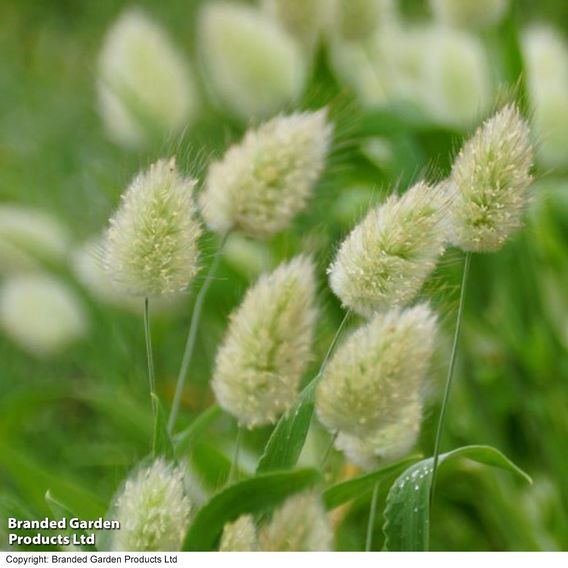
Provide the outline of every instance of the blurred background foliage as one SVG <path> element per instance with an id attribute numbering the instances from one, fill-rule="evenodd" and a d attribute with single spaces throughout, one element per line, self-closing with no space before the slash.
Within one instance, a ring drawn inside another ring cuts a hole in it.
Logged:
<path id="1" fill-rule="evenodd" d="M 63 260 L 43 261 L 43 269 L 65 283 L 84 313 L 85 331 L 77 342 L 50 356 L 30 352 L 4 334 L 0 335 L 0 515 L 35 519 L 51 512 L 43 496 L 48 489 L 61 498 L 72 495 L 86 516 L 101 515 L 124 476 L 149 450 L 151 411 L 147 390 L 141 311 L 101 301 L 77 275 L 74 251 L 101 232 L 123 189 L 137 170 L 162 156 L 176 154 L 181 168 L 202 178 L 208 162 L 241 137 L 250 122 L 210 102 L 197 61 L 197 13 L 203 3 L 196 0 L 138 1 L 167 31 L 186 59 L 193 61 L 202 103 L 195 121 L 179 135 L 154 137 L 146 147 L 131 149 L 115 144 L 107 135 L 97 109 L 97 59 L 106 31 L 129 3 L 120 1 L 0 0 L 0 204 L 18 204 L 47 213 L 66 228 L 69 249 Z M 444 445 L 446 449 L 470 443 L 495 444 L 535 479 L 530 488 L 503 474 L 467 466 L 442 474 L 433 519 L 432 549 L 442 550 L 568 550 L 568 295 L 568 178 L 565 170 L 540 165 L 536 171 L 535 198 L 524 230 L 498 254 L 474 256 L 467 300 L 464 331 Z M 425 176 L 436 181 L 447 174 L 457 149 L 471 128 L 442 125 L 411 105 L 398 103 L 362 104 L 356 89 L 346 84 L 332 64 L 327 42 L 317 47 L 302 100 L 288 108 L 316 108 L 327 104 L 336 127 L 335 147 L 328 168 L 307 211 L 298 218 L 293 228 L 265 243 L 237 236 L 229 242 L 219 275 L 208 296 L 179 426 L 186 425 L 213 401 L 207 381 L 228 314 L 260 271 L 301 250 L 314 253 L 319 263 L 321 316 L 316 350 L 322 355 L 342 318 L 341 308 L 325 285 L 325 270 L 338 242 L 370 204 L 379 202 L 387 192 Z M 528 108 L 520 33 L 535 22 L 554 26 L 561 35 L 568 31 L 568 5 L 564 0 L 516 1 L 499 24 L 476 32 L 499 73 L 490 108 L 513 95 Z M 433 297 L 442 314 L 446 332 L 432 376 L 429 405 L 418 450 L 430 455 L 449 340 L 454 325 L 461 266 L 461 254 L 450 250 L 424 295 Z M 167 406 L 172 398 L 195 291 L 204 277 L 205 269 L 173 310 L 164 309 L 153 321 L 159 395 Z M 189 456 L 195 501 L 203 500 L 227 478 L 236 429 L 230 417 L 221 417 Z M 370 499 L 365 498 L 335 512 L 338 549 L 362 548 Z M 270 430 L 263 429 L 245 434 L 241 468 L 252 470 Z M 327 445 L 327 436 L 314 426 L 301 461 L 316 463 Z M 430 21 L 427 2 L 401 1 L 403 18 Z M 334 454 L 328 475 L 351 476 L 355 470 Z M 218 242 L 212 234 L 203 236 L 204 265 L 208 264 Z M 382 540 L 378 521 L 374 546 L 380 550 Z M 3 281 L 13 277 L 5 271 L 0 276 Z"/>

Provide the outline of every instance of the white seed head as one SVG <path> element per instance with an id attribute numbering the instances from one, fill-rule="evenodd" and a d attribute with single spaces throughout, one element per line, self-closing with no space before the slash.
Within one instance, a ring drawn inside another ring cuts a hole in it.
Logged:
<path id="1" fill-rule="evenodd" d="M 568 43 L 554 28 L 544 27 L 535 27 L 528 30 L 523 34 L 522 41 L 527 77 L 527 83 L 533 116 L 532 125 L 539 142 L 536 150 L 539 161 L 547 168 L 568 169 Z"/>
<path id="2" fill-rule="evenodd" d="M 78 246 L 71 254 L 71 264 L 75 277 L 83 285 L 93 298 L 101 302 L 141 315 L 143 311 L 143 304 L 138 297 L 133 296 L 121 287 L 115 285 L 104 265 L 101 252 L 104 248 L 104 240 L 100 235 Z M 184 295 L 180 293 L 154 298 L 152 302 L 152 313 L 167 312 L 177 308 Z"/>
<path id="3" fill-rule="evenodd" d="M 149 297 L 172 294 L 185 290 L 198 270 L 198 247 L 197 240 L 202 230 L 196 218 L 193 198 L 194 180 L 180 176 L 173 160 L 159 160 L 147 170 L 137 175 L 122 197 L 121 205 L 110 221 L 110 226 L 106 234 L 103 256 L 104 265 L 114 282 L 132 295 Z"/>
<path id="4" fill-rule="evenodd" d="M 340 38 L 349 41 L 364 41 L 374 34 L 378 28 L 386 23 L 391 21 L 394 13 L 393 0 L 332 0 L 330 4 L 332 32 Z"/>
<path id="5" fill-rule="evenodd" d="M 476 123 L 486 110 L 492 98 L 492 78 L 487 53 L 479 37 L 465 31 L 446 28 L 442 26 L 432 26 L 422 31 L 423 44 L 420 48 L 422 60 L 421 67 L 422 87 L 418 91 L 419 104 L 424 108 L 425 112 L 440 124 L 456 127 L 468 127 Z"/>
<path id="6" fill-rule="evenodd" d="M 377 311 L 407 304 L 414 298 L 435 266 L 439 255 L 443 252 L 447 229 L 446 224 L 446 193 L 438 187 L 431 187 L 421 181 L 401 196 L 391 195 L 381 206 L 370 211 L 367 215 L 352 231 L 342 243 L 332 264 L 328 270 L 331 288 L 345 306 L 364 316 L 370 316 Z"/>
<path id="7" fill-rule="evenodd" d="M 332 129 L 328 122 L 325 110 L 277 117 L 263 124 L 257 130 L 249 130 L 240 144 L 232 146 L 221 160 L 210 165 L 205 186 L 199 197 L 202 213 L 210 228 L 221 233 L 231 230 L 239 230 L 252 236 L 269 236 L 288 227 L 294 216 L 305 208 L 313 187 L 322 172 L 330 145 Z"/>
<path id="8" fill-rule="evenodd" d="M 282 27 L 308 47 L 312 47 L 317 40 L 320 34 L 326 26 L 327 15 L 326 6 L 326 0 L 262 0 L 262 7 L 269 15 L 282 25 Z"/>
<path id="9" fill-rule="evenodd" d="M 199 24 L 200 50 L 207 78 L 214 93 L 228 109 L 245 118 L 254 117 L 263 118 L 281 110 L 300 96 L 305 81 L 306 67 L 299 44 L 276 22 L 268 15 L 252 7 L 233 3 L 215 1 L 207 4 L 203 7 Z"/>
<path id="10" fill-rule="evenodd" d="M 415 444 L 419 433 L 422 415 L 422 404 L 417 399 L 400 408 L 398 418 L 393 422 L 364 437 L 359 437 L 339 432 L 334 446 L 346 455 L 349 461 L 365 469 L 373 469 L 381 463 L 393 461 L 401 458 L 407 454 Z"/>
<path id="11" fill-rule="evenodd" d="M 311 492 L 296 495 L 286 500 L 282 506 L 276 510 L 270 522 L 259 530 L 259 542 L 261 551 L 288 552 L 314 552 L 331 551 L 333 547 L 333 531 L 319 496 Z"/>
<path id="12" fill-rule="evenodd" d="M 368 323 L 351 334 L 338 349 L 327 365 L 316 391 L 316 408 L 319 419 L 331 431 L 366 438 L 374 434 L 379 430 L 396 423 L 399 417 L 400 408 L 417 399 L 433 352 L 436 329 L 436 318 L 427 305 L 422 304 L 405 310 L 394 309 L 384 314 L 378 314 Z"/>
<path id="13" fill-rule="evenodd" d="M 128 146 L 137 146 L 146 141 L 149 136 L 156 133 L 165 134 L 179 131 L 195 117 L 198 105 L 196 91 L 188 64 L 174 46 L 164 30 L 140 9 L 127 9 L 111 27 L 107 35 L 99 57 L 98 66 L 99 75 L 97 83 L 101 115 L 110 134 L 118 143 Z"/>
<path id="14" fill-rule="evenodd" d="M 305 257 L 297 257 L 288 263 L 280 265 L 273 273 L 263 276 L 248 290 L 242 303 L 232 314 L 224 341 L 217 354 L 212 384 L 217 400 L 222 407 L 237 418 L 240 424 L 250 428 L 272 423 L 291 406 L 297 394 L 299 382 L 310 360 L 316 313 L 315 304 L 315 278 L 313 263 Z"/>
<path id="15" fill-rule="evenodd" d="M 43 261 L 50 263 L 64 261 L 69 247 L 69 237 L 66 230 L 59 224 L 57 220 L 42 212 L 15 205 L 1 205 L 0 210 L 0 274 L 14 274 L 34 270 L 40 267 Z"/>
<path id="16" fill-rule="evenodd" d="M 508 105 L 483 124 L 463 147 L 454 163 L 450 180 L 450 185 L 454 196 L 452 200 L 450 238 L 453 244 L 467 251 L 484 252 L 495 251 L 502 247 L 511 234 L 522 225 L 522 216 L 528 201 L 528 189 L 532 181 L 531 170 L 533 162 L 533 153 L 530 141 L 528 125 L 514 105 Z"/>
<path id="17" fill-rule="evenodd" d="M 243 515 L 235 521 L 231 523 L 227 523 L 224 527 L 220 545 L 220 552 L 250 552 L 258 550 L 258 546 L 256 528 L 252 515 Z"/>
<path id="18" fill-rule="evenodd" d="M 510 0 L 430 0 L 431 7 L 436 18 L 442 22 L 451 25 L 466 27 L 483 27 L 497 24 L 503 17 L 509 8 Z"/>
<path id="19" fill-rule="evenodd" d="M 0 290 L 0 325 L 6 334 L 25 350 L 39 356 L 54 355 L 64 350 L 72 343 L 83 337 L 87 330 L 87 323 L 83 305 L 73 291 L 60 281 L 52 277 L 42 274 L 17 275 L 4 281 Z"/>
<path id="20" fill-rule="evenodd" d="M 139 469 L 127 480 L 115 503 L 114 517 L 120 524 L 120 529 L 113 532 L 112 543 L 112 551 L 179 551 L 189 522 L 191 506 L 185 492 L 183 470 L 159 458 L 150 465 Z"/>

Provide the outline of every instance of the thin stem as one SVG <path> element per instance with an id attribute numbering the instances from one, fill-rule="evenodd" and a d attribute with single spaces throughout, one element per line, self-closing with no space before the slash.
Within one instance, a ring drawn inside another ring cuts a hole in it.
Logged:
<path id="1" fill-rule="evenodd" d="M 240 453 L 240 449 L 242 436 L 242 428 L 239 424 L 238 428 L 235 442 L 235 446 L 229 475 L 228 480 L 228 485 L 238 481 L 238 465 Z"/>
<path id="2" fill-rule="evenodd" d="M 155 422 L 157 414 L 157 410 L 155 388 L 156 383 L 155 378 L 155 374 L 153 358 L 150 321 L 149 306 L 149 300 L 147 296 L 144 301 L 144 326 L 148 373 L 149 386 L 152 405 L 153 417 Z"/>
<path id="3" fill-rule="evenodd" d="M 367 528 L 366 539 L 365 551 L 370 552 L 372 548 L 373 533 L 375 521 L 377 505 L 380 483 L 381 482 L 376 482 L 374 486 L 372 496 L 369 516 Z"/>
<path id="4" fill-rule="evenodd" d="M 453 342 L 443 399 L 437 429 L 434 448 L 432 476 L 430 490 L 430 507 L 432 506 L 434 495 L 437 472 L 440 452 L 441 440 L 444 427 L 447 410 L 455 366 L 457 351 L 460 335 L 463 317 L 466 290 L 469 271 L 471 260 L 471 252 L 466 252 L 465 256 L 458 310 Z"/>
<path id="5" fill-rule="evenodd" d="M 181 399 L 185 384 L 195 345 L 203 304 L 209 288 L 214 278 L 218 268 L 224 247 L 226 243 L 229 233 L 225 233 L 222 238 L 218 249 L 216 252 L 203 284 L 196 297 L 195 303 L 185 347 L 181 366 L 177 381 L 175 393 L 171 411 L 168 422 L 168 431 L 171 436 L 174 429 L 181 402 Z"/>
<path id="6" fill-rule="evenodd" d="M 347 310 L 333 338 L 327 351 L 321 364 L 317 374 L 313 380 L 315 380 L 319 378 L 323 372 L 334 350 L 335 346 L 341 335 L 343 329 L 349 318 L 351 314 L 351 310 Z"/>
<path id="7" fill-rule="evenodd" d="M 331 451 L 337 438 L 339 432 L 335 431 L 332 435 L 324 453 L 322 457 L 320 468 L 321 469 L 323 470 L 328 460 L 331 453 Z"/>

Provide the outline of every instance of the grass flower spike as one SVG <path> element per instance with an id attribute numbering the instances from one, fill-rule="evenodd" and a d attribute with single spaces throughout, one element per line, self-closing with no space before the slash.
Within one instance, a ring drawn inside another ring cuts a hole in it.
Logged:
<path id="1" fill-rule="evenodd" d="M 100 111 L 111 136 L 118 142 L 126 146 L 138 146 L 147 141 L 152 134 L 167 134 L 181 130 L 197 113 L 197 92 L 188 65 L 171 41 L 166 32 L 140 9 L 129 9 L 122 14 L 107 34 L 98 62 L 99 72 L 98 85 Z"/>
<path id="2" fill-rule="evenodd" d="M 304 85 L 306 71 L 301 49 L 296 40 L 268 15 L 255 8 L 243 4 L 224 2 L 212 2 L 204 4 L 199 25 L 200 51 L 207 77 L 212 90 L 217 97 L 227 108 L 243 118 L 255 117 L 262 118 L 279 111 L 299 97 Z"/>
<path id="3" fill-rule="evenodd" d="M 17 275 L 6 280 L 0 288 L 0 326 L 6 334 L 27 351 L 40 356 L 54 355 L 63 351 L 73 342 L 83 337 L 87 330 L 87 322 L 83 305 L 73 291 L 60 281 L 52 277 L 42 274 Z"/>
<path id="4" fill-rule="evenodd" d="M 401 408 L 415 401 L 420 393 L 423 378 L 428 368 L 433 351 L 436 328 L 436 318 L 427 305 L 421 304 L 403 311 L 396 309 L 375 316 L 369 323 L 352 333 L 338 349 L 327 365 L 316 391 L 316 409 L 319 418 L 328 430 L 370 440 L 379 430 L 397 424 Z"/>
<path id="5" fill-rule="evenodd" d="M 137 471 L 126 482 L 115 504 L 115 515 L 120 524 L 120 529 L 114 533 L 111 550 L 120 551 L 179 551 L 189 522 L 191 506 L 184 489 L 184 475 L 181 469 L 158 458 L 153 464 Z"/>
<path id="6" fill-rule="evenodd" d="M 450 182 L 450 187 L 453 194 L 451 210 L 451 242 L 464 250 L 474 252 L 491 252 L 500 249 L 513 232 L 522 225 L 522 217 L 528 201 L 528 189 L 532 181 L 531 170 L 533 163 L 533 153 L 529 137 L 528 125 L 514 105 L 508 105 L 478 128 L 474 136 L 464 145 L 453 166 Z"/>
<path id="7" fill-rule="evenodd" d="M 307 47 L 312 47 L 325 26 L 326 22 L 326 0 L 262 0 L 261 4 L 264 10 L 283 26 L 287 31 L 299 40 Z"/>
<path id="8" fill-rule="evenodd" d="M 420 428 L 422 416 L 422 404 L 418 399 L 405 405 L 399 409 L 399 416 L 393 423 L 379 429 L 368 436 L 362 437 L 351 436 L 340 432 L 337 437 L 335 447 L 346 455 L 349 461 L 367 470 L 375 468 L 378 464 L 396 460 L 406 455 L 416 443 Z"/>
<path id="9" fill-rule="evenodd" d="M 539 143 L 536 149 L 538 158 L 545 168 L 568 170 L 568 42 L 558 31 L 551 27 L 540 26 L 529 28 L 523 35 L 523 50 L 527 75 L 527 84 L 532 110 L 532 125 Z"/>
<path id="10" fill-rule="evenodd" d="M 315 287 L 314 269 L 311 261 L 304 257 L 297 257 L 288 263 L 281 265 L 272 273 L 261 277 L 248 291 L 240 307 L 232 314 L 225 339 L 217 354 L 213 385 L 218 402 L 223 408 L 236 417 L 240 424 L 250 428 L 272 423 L 291 406 L 296 396 L 299 383 L 310 359 L 316 312 L 314 305 Z"/>
<path id="11" fill-rule="evenodd" d="M 269 236 L 288 227 L 293 217 L 304 208 L 314 185 L 323 170 L 330 143 L 332 130 L 324 110 L 316 112 L 299 113 L 275 118 L 248 132 L 241 143 L 230 148 L 221 161 L 212 164 L 209 170 L 204 191 L 200 195 L 200 202 L 205 220 L 212 229 L 222 233 L 235 229 L 254 236 Z"/>
<path id="12" fill-rule="evenodd" d="M 63 262 L 69 250 L 70 240 L 66 230 L 55 218 L 37 210 L 10 204 L 2 204 L 0 208 L 0 274 L 4 275 L 37 270 L 43 262 L 49 264 Z"/>
<path id="13" fill-rule="evenodd" d="M 371 37 L 378 27 L 391 19 L 394 13 L 393 0 L 332 0 L 329 2 L 332 16 L 332 28 L 339 38 L 349 41 L 363 41 Z"/>
<path id="14" fill-rule="evenodd" d="M 120 208 L 111 219 L 104 248 L 104 264 L 114 282 L 133 295 L 147 297 L 171 294 L 185 290 L 198 270 L 198 253 L 197 240 L 201 232 L 200 226 L 195 217 L 193 198 L 194 180 L 180 176 L 173 160 L 160 160 L 136 177 L 123 195 Z"/>
<path id="15" fill-rule="evenodd" d="M 297 551 L 310 552 L 331 551 L 333 544 L 333 532 L 320 498 L 315 493 L 304 493 L 289 498 L 274 514 L 270 522 L 259 530 L 259 543 L 262 551 L 271 551 L 286 552 Z"/>
<path id="16" fill-rule="evenodd" d="M 467 27 L 483 27 L 497 24 L 504 16 L 509 8 L 510 0 L 430 0 L 431 7 L 437 19 L 446 24 Z"/>
<path id="17" fill-rule="evenodd" d="M 447 229 L 446 224 L 446 192 L 440 187 L 431 187 L 423 183 L 419 183 L 400 196 L 390 196 L 383 205 L 370 211 L 361 223 L 357 225 L 342 243 L 334 261 L 329 269 L 330 286 L 343 305 L 364 316 L 370 316 L 377 311 L 407 304 L 414 298 L 435 266 L 439 255 L 443 252 Z"/>
<path id="18" fill-rule="evenodd" d="M 233 522 L 225 525 L 222 536 L 220 546 L 220 551 L 225 552 L 249 552 L 256 551 L 258 547 L 256 529 L 253 517 L 250 515 L 243 515 Z"/>

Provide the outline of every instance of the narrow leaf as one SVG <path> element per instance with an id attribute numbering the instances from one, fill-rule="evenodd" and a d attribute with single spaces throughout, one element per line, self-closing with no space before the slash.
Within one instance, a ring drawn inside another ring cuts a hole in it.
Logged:
<path id="1" fill-rule="evenodd" d="M 341 482 L 327 489 L 323 494 L 324 503 L 327 510 L 331 510 L 351 500 L 362 497 L 372 492 L 377 481 L 382 481 L 397 475 L 411 464 L 417 461 L 422 456 L 413 456 L 361 476 Z"/>
<path id="2" fill-rule="evenodd" d="M 162 404 L 158 396 L 152 393 L 152 397 L 156 408 L 156 412 L 154 425 L 152 450 L 154 457 L 162 456 L 168 459 L 173 458 L 174 454 L 173 444 L 167 429 L 167 418 Z"/>
<path id="3" fill-rule="evenodd" d="M 433 458 L 428 458 L 413 465 L 397 478 L 388 494 L 384 516 L 385 549 L 393 551 L 426 551 L 429 547 L 429 507 L 430 487 L 432 475 Z M 439 459 L 439 467 L 443 467 L 447 464 L 460 458 L 465 458 L 483 464 L 499 468 L 510 472 L 528 482 L 532 482 L 529 476 L 520 469 L 498 450 L 489 446 L 466 446 L 441 455 Z"/>
<path id="4" fill-rule="evenodd" d="M 225 524 L 234 520 L 244 514 L 254 514 L 270 510 L 295 493 L 305 490 L 319 482 L 321 478 L 319 472 L 313 469 L 306 469 L 287 472 L 267 473 L 233 485 L 216 495 L 198 512 L 185 537 L 183 551 L 211 551 L 215 549 Z"/>
<path id="5" fill-rule="evenodd" d="M 315 389 L 318 380 L 314 380 L 306 386 L 300 395 L 294 407 L 281 417 L 273 431 L 258 464 L 257 473 L 286 469 L 295 466 L 303 448 L 309 429 L 314 409 Z"/>

